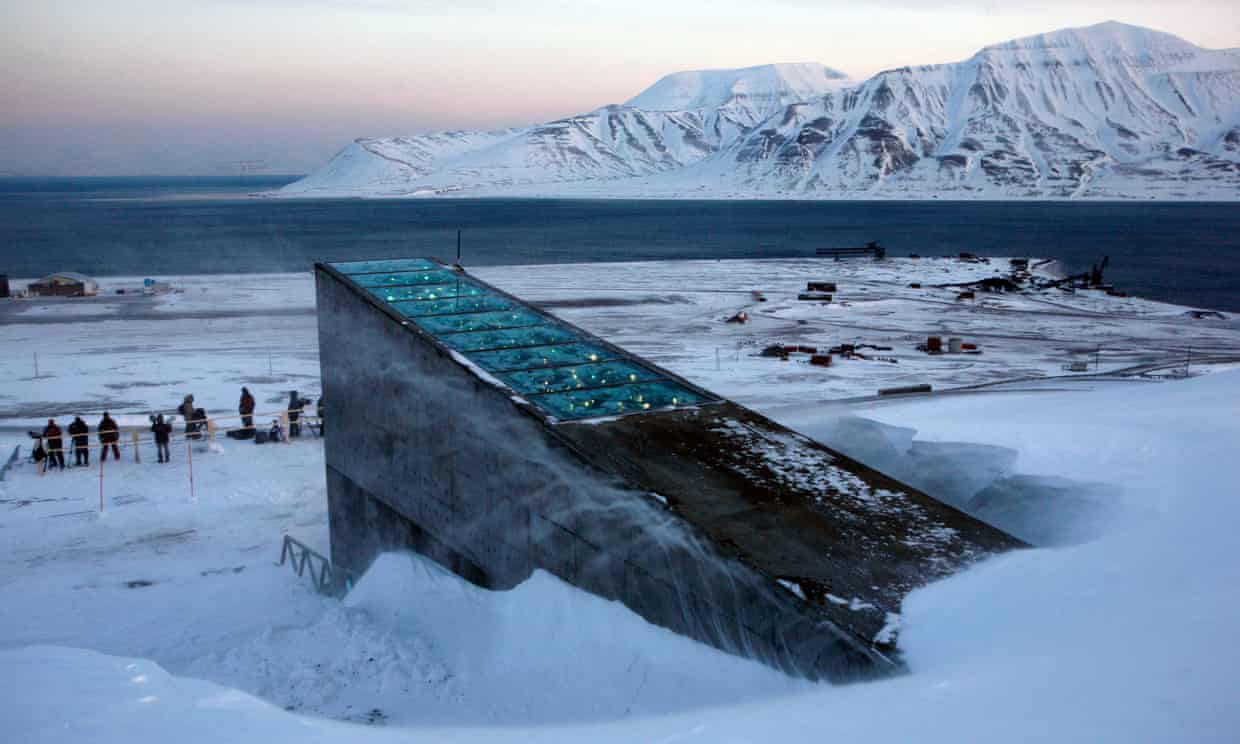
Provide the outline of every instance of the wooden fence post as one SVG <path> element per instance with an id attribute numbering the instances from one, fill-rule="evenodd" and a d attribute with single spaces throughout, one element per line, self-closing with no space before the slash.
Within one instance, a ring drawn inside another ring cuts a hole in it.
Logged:
<path id="1" fill-rule="evenodd" d="M 135 429 L 132 433 L 134 456 L 134 461 L 139 464 L 141 463 L 139 447 L 140 436 L 138 431 Z"/>

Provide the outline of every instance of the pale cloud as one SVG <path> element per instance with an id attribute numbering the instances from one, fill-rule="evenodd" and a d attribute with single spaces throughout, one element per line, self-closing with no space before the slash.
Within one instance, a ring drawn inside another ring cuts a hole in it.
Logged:
<path id="1" fill-rule="evenodd" d="M 392 0 L 42 0 L 0 0 L 0 171 L 90 170 L 94 172 L 210 171 L 221 158 L 241 160 L 260 149 L 276 171 L 304 170 L 325 159 L 352 137 L 412 133 L 445 128 L 488 128 L 537 122 L 628 99 L 665 73 L 686 69 L 736 67 L 779 61 L 818 61 L 861 78 L 887 67 L 963 60 L 985 45 L 1056 28 L 1117 20 L 1160 28 L 1207 47 L 1240 46 L 1240 18 L 1230 0 L 1184 0 L 1174 5 L 1146 0 L 999 2 L 980 0 L 849 2 L 806 0 L 663 0 L 538 0 L 533 2 Z"/>

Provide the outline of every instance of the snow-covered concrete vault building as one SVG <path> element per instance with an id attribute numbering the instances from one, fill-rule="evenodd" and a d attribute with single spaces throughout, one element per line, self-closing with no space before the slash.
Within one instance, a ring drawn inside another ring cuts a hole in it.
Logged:
<path id="1" fill-rule="evenodd" d="M 540 568 L 593 593 L 622 602 L 652 622 L 721 648 L 809 678 L 846 681 L 896 668 L 895 635 L 902 598 L 912 589 L 991 554 L 1020 546 L 1020 541 L 448 266 L 427 258 L 319 264 L 316 268 L 321 364 L 327 417 L 326 461 L 332 562 L 361 573 L 384 550 L 415 549 L 484 587 L 511 588 Z"/>

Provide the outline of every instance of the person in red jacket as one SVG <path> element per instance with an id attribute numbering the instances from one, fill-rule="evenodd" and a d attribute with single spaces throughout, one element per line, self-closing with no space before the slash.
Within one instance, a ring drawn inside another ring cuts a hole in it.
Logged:
<path id="1" fill-rule="evenodd" d="M 252 436 L 253 426 L 253 414 L 255 407 L 255 400 L 247 388 L 243 387 L 241 393 L 239 408 L 243 429 L 248 432 L 247 436 Z"/>
<path id="2" fill-rule="evenodd" d="M 47 443 L 48 455 L 48 467 L 57 467 L 62 470 L 65 468 L 65 464 L 62 429 L 57 425 L 54 419 L 49 419 L 47 425 L 44 430 L 43 435 Z"/>

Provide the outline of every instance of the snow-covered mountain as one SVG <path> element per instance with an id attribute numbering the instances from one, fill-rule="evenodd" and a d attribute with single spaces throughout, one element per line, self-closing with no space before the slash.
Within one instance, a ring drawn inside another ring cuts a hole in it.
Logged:
<path id="1" fill-rule="evenodd" d="M 626 102 L 624 106 L 652 111 L 678 111 L 726 109 L 736 118 L 751 118 L 755 123 L 776 114 L 789 104 L 810 100 L 855 84 L 846 74 L 817 63 L 795 63 L 766 65 L 730 70 L 705 70 L 674 73 L 664 77 L 642 93 Z"/>
<path id="2" fill-rule="evenodd" d="M 888 70 L 858 84 L 822 64 L 788 64 L 671 74 L 626 103 L 540 125 L 486 133 L 459 132 L 355 141 L 322 169 L 280 191 L 287 196 L 393 196 L 442 194 L 550 196 L 866 198 L 1240 198 L 1240 50 L 1205 50 L 1167 33 L 1111 22 L 1028 37 L 986 47 L 965 62 Z"/>

